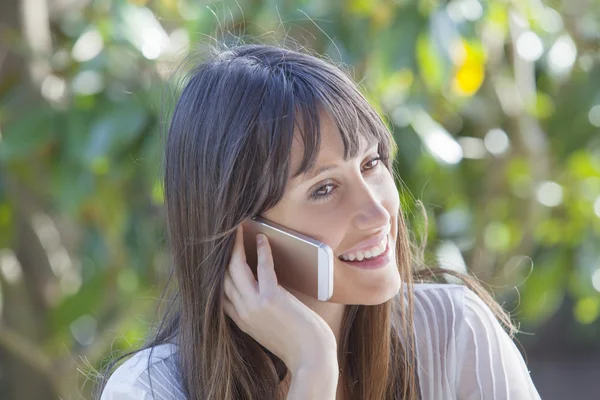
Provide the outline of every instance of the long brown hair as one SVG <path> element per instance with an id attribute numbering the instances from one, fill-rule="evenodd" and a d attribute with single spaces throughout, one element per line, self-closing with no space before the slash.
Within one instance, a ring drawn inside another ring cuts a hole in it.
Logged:
<path id="1" fill-rule="evenodd" d="M 190 399 L 260 400 L 281 398 L 281 383 L 288 372 L 283 362 L 238 328 L 223 312 L 223 280 L 232 250 L 236 227 L 247 218 L 262 213 L 281 201 L 289 177 L 304 173 L 314 164 L 320 143 L 319 115 L 322 110 L 333 118 L 343 139 L 345 158 L 356 154 L 360 137 L 365 135 L 378 139 L 380 154 L 390 172 L 394 145 L 389 130 L 349 77 L 338 67 L 310 54 L 274 46 L 252 44 L 212 50 L 192 71 L 175 108 L 166 143 L 164 185 L 168 236 L 176 280 L 176 290 L 171 305 L 158 328 L 144 348 L 170 342 L 178 344 L 181 384 Z M 414 251 L 404 216 L 400 210 L 396 253 L 403 286 L 399 296 L 383 304 L 371 306 L 352 305 L 346 307 L 339 346 L 339 357 L 344 389 L 349 399 L 420 399 L 413 323 L 412 278 L 429 279 L 435 274 L 430 270 L 415 268 Z M 303 161 L 298 171 L 288 171 L 293 136 L 299 132 L 304 145 Z M 504 322 L 510 325 L 510 320 L 477 283 L 466 279 Z"/>

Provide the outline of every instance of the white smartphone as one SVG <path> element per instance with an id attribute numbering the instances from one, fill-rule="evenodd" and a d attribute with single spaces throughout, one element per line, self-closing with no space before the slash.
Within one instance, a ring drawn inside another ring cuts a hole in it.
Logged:
<path id="1" fill-rule="evenodd" d="M 294 289 L 319 300 L 324 301 L 329 300 L 333 294 L 334 263 L 333 252 L 328 245 L 295 231 L 277 224 L 261 217 L 255 217 L 243 223 L 245 250 L 248 264 L 256 275 L 257 256 L 256 245 L 256 235 L 262 233 L 266 235 L 272 250 L 274 266 L 278 281 L 282 286 Z"/>

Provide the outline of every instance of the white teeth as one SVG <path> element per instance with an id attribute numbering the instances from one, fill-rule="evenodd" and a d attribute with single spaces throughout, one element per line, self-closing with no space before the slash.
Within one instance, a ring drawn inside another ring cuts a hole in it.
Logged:
<path id="1" fill-rule="evenodd" d="M 381 254 L 381 251 L 379 246 L 375 246 L 377 247 L 372 248 L 370 252 L 372 257 L 375 257 Z"/>
<path id="2" fill-rule="evenodd" d="M 387 236 L 382 239 L 380 243 L 369 250 L 363 252 L 359 251 L 354 253 L 350 253 L 347 255 L 342 255 L 340 258 L 347 261 L 352 261 L 356 260 L 361 261 L 364 259 L 367 259 L 379 256 L 385 251 L 387 244 Z"/>

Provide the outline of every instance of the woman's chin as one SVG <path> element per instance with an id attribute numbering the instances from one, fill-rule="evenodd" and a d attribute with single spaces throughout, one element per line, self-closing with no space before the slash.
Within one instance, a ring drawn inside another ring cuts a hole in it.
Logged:
<path id="1" fill-rule="evenodd" d="M 398 293 L 400 289 L 400 281 L 398 278 L 398 285 L 389 285 L 380 291 L 369 296 L 364 299 L 365 300 L 359 303 L 362 305 L 375 305 L 382 304 L 386 302 L 395 297 Z"/>
<path id="2" fill-rule="evenodd" d="M 338 291 L 334 288 L 334 292 L 330 302 L 351 305 L 373 305 L 382 304 L 388 301 L 398 294 L 401 286 L 401 281 L 399 272 L 395 268 L 388 271 L 390 272 L 378 277 L 377 281 L 371 281 L 368 279 L 358 279 L 349 287 L 340 286 Z"/>

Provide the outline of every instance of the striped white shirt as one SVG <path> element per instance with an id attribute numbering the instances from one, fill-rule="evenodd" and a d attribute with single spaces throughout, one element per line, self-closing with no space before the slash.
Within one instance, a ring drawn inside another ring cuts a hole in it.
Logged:
<path id="1" fill-rule="evenodd" d="M 514 343 L 498 322 L 489 308 L 475 293 L 460 285 L 423 283 L 414 285 L 414 297 L 415 315 L 414 326 L 417 344 L 418 372 L 422 400 L 447 400 L 451 399 L 470 400 L 482 399 L 489 400 L 519 400 L 540 399 L 522 357 Z M 175 360 L 177 349 L 175 345 L 165 344 L 149 349 L 139 352 L 121 365 L 111 376 L 101 396 L 101 400 L 186 400 Z M 152 378 L 149 380 L 148 361 Z"/>

